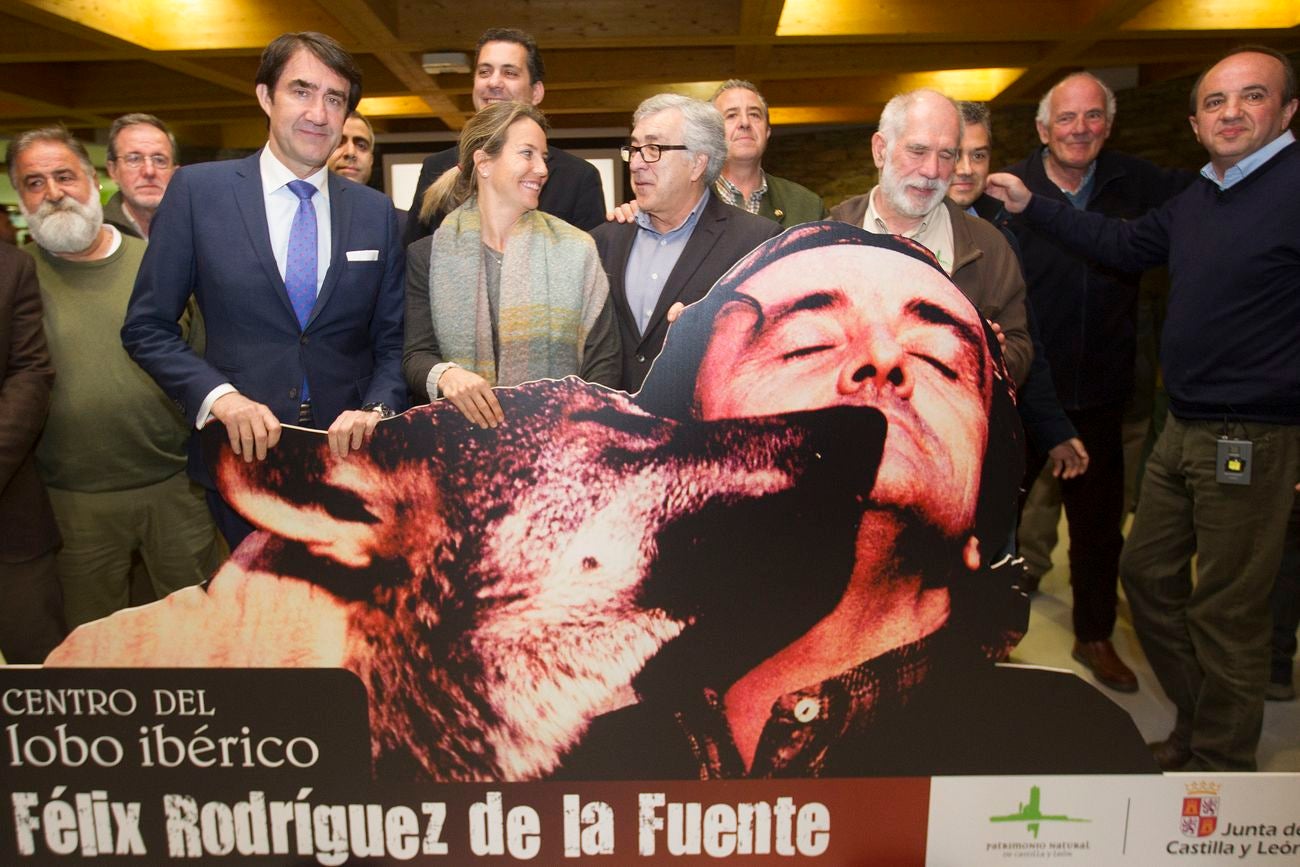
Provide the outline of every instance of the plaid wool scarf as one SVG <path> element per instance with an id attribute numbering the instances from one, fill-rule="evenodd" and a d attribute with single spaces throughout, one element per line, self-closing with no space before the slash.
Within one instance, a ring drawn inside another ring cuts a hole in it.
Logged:
<path id="1" fill-rule="evenodd" d="M 450 213 L 433 237 L 428 284 L 433 324 L 441 357 L 476 373 L 495 386 L 512 386 L 541 379 L 556 379 L 580 373 L 585 342 L 608 296 L 608 283 L 590 236 L 560 219 L 536 210 L 525 212 L 510 230 L 501 266 L 497 326 L 499 359 L 493 348 L 491 313 L 482 261 L 480 212 L 474 196 Z"/>

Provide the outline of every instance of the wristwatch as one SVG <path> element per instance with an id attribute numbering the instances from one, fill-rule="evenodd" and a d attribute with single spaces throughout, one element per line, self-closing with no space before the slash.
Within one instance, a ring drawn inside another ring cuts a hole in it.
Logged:
<path id="1" fill-rule="evenodd" d="M 381 419 L 386 419 L 395 415 L 394 411 L 385 404 L 381 402 L 367 403 L 360 408 L 364 411 L 375 411 L 380 413 Z"/>

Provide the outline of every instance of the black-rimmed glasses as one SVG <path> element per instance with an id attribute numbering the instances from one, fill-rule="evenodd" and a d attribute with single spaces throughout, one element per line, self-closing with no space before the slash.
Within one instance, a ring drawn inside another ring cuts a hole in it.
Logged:
<path id="1" fill-rule="evenodd" d="M 659 161 L 663 151 L 676 150 L 689 150 L 686 145 L 667 145 L 650 143 L 638 146 L 626 145 L 620 147 L 621 159 L 626 163 L 630 162 L 633 155 L 639 153 L 644 162 L 651 163 Z"/>

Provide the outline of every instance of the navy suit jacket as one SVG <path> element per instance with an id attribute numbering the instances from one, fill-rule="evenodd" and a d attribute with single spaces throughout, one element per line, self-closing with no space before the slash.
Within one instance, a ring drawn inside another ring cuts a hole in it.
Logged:
<path id="1" fill-rule="evenodd" d="M 122 331 L 123 343 L 131 356 L 181 408 L 187 419 L 194 420 L 205 396 L 227 381 L 246 397 L 265 404 L 280 421 L 296 423 L 304 377 L 309 384 L 316 422 L 326 427 L 343 411 L 379 401 L 398 412 L 406 408 L 406 391 L 400 368 L 403 342 L 404 258 L 393 206 L 382 193 L 328 173 L 332 236 L 331 263 L 306 328 L 300 327 L 276 263 L 269 240 L 258 153 L 244 159 L 182 167 L 174 176 L 151 225 L 150 241 L 139 272 Z M 205 356 L 200 357 L 183 342 L 177 321 L 192 293 L 203 313 L 207 337 Z M 348 251 L 376 251 L 374 260 L 348 260 Z M 191 455 L 191 471 L 203 478 Z"/>

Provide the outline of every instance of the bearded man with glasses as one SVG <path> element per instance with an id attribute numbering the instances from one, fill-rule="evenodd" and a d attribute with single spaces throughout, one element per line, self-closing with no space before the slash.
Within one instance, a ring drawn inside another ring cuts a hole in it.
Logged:
<path id="1" fill-rule="evenodd" d="M 634 114 L 631 139 L 620 151 L 628 166 L 639 212 L 632 223 L 609 222 L 592 231 L 609 283 L 623 348 L 622 389 L 637 392 L 662 346 L 668 327 L 667 312 L 674 303 L 690 304 L 700 299 L 733 264 L 759 244 L 781 232 L 780 225 L 729 206 L 709 192 L 727 157 L 723 118 L 710 103 L 674 94 L 659 94 L 643 101 Z"/>

